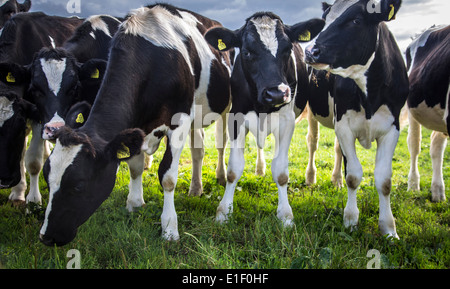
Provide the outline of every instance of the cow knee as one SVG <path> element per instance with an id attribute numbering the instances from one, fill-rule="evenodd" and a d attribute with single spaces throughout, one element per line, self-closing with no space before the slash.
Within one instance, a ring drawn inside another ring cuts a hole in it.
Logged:
<path id="1" fill-rule="evenodd" d="M 348 174 L 346 178 L 346 182 L 349 189 L 356 190 L 359 186 L 362 179 L 362 176 L 352 174 Z"/>

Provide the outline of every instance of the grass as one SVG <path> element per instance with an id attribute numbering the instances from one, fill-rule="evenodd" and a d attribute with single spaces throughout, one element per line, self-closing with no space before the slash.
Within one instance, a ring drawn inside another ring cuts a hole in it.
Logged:
<path id="1" fill-rule="evenodd" d="M 407 192 L 407 179 L 409 168 L 409 155 L 406 142 L 407 130 L 403 131 L 394 157 L 391 201 L 400 240 L 388 240 L 380 235 L 378 228 L 378 196 L 374 185 L 373 174 L 376 144 L 371 150 L 367 151 L 358 146 L 358 152 L 364 171 L 364 177 L 358 192 L 360 219 L 357 231 L 351 232 L 343 227 L 343 212 L 346 200 L 346 188 L 336 189 L 330 181 L 334 160 L 334 131 L 321 128 L 321 137 L 316 157 L 317 175 L 317 184 L 311 187 L 305 185 L 305 173 L 308 157 L 306 142 L 307 124 L 304 120 L 297 126 L 290 150 L 290 167 L 289 198 L 294 214 L 295 225 L 289 229 L 284 229 L 276 217 L 277 201 L 277 189 L 272 180 L 270 166 L 274 142 L 271 138 L 266 148 L 267 172 L 265 177 L 255 176 L 256 145 L 252 137 L 248 138 L 246 150 L 246 168 L 236 191 L 233 216 L 227 224 L 220 225 L 214 221 L 216 209 L 225 190 L 215 180 L 215 161 L 217 157 L 213 139 L 214 127 L 207 130 L 207 147 L 203 170 L 204 195 L 200 197 L 188 197 L 191 170 L 190 151 L 184 149 L 180 164 L 180 173 L 176 191 L 175 204 L 178 214 L 180 242 L 167 242 L 161 239 L 160 217 L 163 203 L 163 193 L 157 177 L 157 169 L 163 153 L 162 147 L 156 153 L 152 168 L 144 173 L 144 196 L 146 206 L 133 213 L 128 213 L 125 206 L 128 189 L 129 174 L 126 164 L 122 164 L 117 176 L 116 185 L 110 197 L 80 229 L 74 241 L 62 248 L 48 248 L 39 242 L 38 235 L 44 216 L 44 209 L 34 208 L 33 214 L 26 214 L 24 208 L 15 208 L 8 201 L 9 190 L 0 190 L 0 268 L 65 268 L 69 258 L 65 256 L 70 249 L 78 249 L 81 257 L 81 268 L 179 268 L 183 269 L 234 268 L 366 268 L 371 256 L 367 257 L 369 250 L 376 249 L 381 253 L 381 268 L 450 268 L 450 206 L 448 201 L 443 203 L 432 203 L 430 191 L 431 181 L 431 163 L 429 154 L 430 132 L 425 129 L 420 158 L 421 192 Z M 449 152 L 447 147 L 443 168 L 446 187 L 450 187 Z M 41 190 L 45 209 L 49 190 L 41 176 Z"/>

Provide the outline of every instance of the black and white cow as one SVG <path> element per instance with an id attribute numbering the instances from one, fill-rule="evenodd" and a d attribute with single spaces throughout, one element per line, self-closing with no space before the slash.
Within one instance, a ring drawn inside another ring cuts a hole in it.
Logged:
<path id="1" fill-rule="evenodd" d="M 298 42 L 310 40 L 320 32 L 324 24 L 323 19 L 315 19 L 290 26 L 283 24 L 282 20 L 275 14 L 267 12 L 255 14 L 246 20 L 245 26 L 235 31 L 224 28 L 215 28 L 209 31 L 205 37 L 212 46 L 221 51 L 236 47 L 239 51 L 233 68 L 231 80 L 232 96 L 232 106 L 228 124 L 230 140 L 230 154 L 227 175 L 227 183 L 224 196 L 217 210 L 216 221 L 225 222 L 233 210 L 233 199 L 236 186 L 243 172 L 245 164 L 244 154 L 245 140 L 249 131 L 256 137 L 258 148 L 263 149 L 268 135 L 274 134 L 276 143 L 275 154 L 271 167 L 273 179 L 278 187 L 279 199 L 277 217 L 287 226 L 292 225 L 293 215 L 287 196 L 287 187 L 289 178 L 288 161 L 288 151 L 294 130 L 296 117 L 304 110 L 307 100 L 308 78 L 303 52 Z"/>
<path id="2" fill-rule="evenodd" d="M 316 69 L 329 71 L 336 75 L 334 81 L 334 127 L 344 157 L 348 198 L 344 213 L 344 226 L 353 228 L 358 224 L 359 212 L 357 205 L 356 193 L 363 176 L 363 170 L 356 154 L 355 142 L 357 138 L 364 148 L 371 148 L 372 142 L 377 141 L 377 152 L 374 176 L 380 202 L 379 227 L 382 234 L 398 238 L 390 203 L 392 168 L 392 160 L 399 135 L 399 116 L 408 94 L 408 77 L 402 56 L 394 38 L 384 22 L 394 19 L 400 7 L 402 0 L 382 0 L 376 3 L 377 7 L 373 7 L 375 2 L 364 0 L 338 0 L 332 5 L 324 4 L 326 25 L 313 44 L 306 49 L 306 61 Z"/>
<path id="3" fill-rule="evenodd" d="M 7 21 L 15 14 L 19 13 L 20 12 L 28 12 L 31 7 L 31 0 L 26 0 L 21 4 L 19 3 L 15 0 L 0 0 L 0 30 L 4 26 Z"/>
<path id="4" fill-rule="evenodd" d="M 446 201 L 445 188 L 442 171 L 443 158 L 450 129 L 450 115 L 449 111 L 450 89 L 450 26 L 435 26 L 424 32 L 407 47 L 406 55 L 409 72 L 410 90 L 408 98 L 409 116 L 410 125 L 408 139 L 408 144 L 411 157 L 411 164 L 408 183 L 408 190 L 420 190 L 420 177 L 418 167 L 418 157 L 421 147 L 421 124 L 432 131 L 430 152 L 432 161 L 433 173 L 431 188 L 433 202 Z"/>
<path id="5" fill-rule="evenodd" d="M 65 117 L 71 106 L 78 102 L 87 101 L 92 105 L 101 83 L 106 67 L 106 62 L 108 58 L 110 43 L 121 22 L 114 17 L 103 15 L 98 15 L 87 18 L 82 25 L 77 28 L 73 36 L 66 42 L 62 48 L 43 48 L 35 56 L 31 64 L 16 69 L 17 64 L 12 63 L 1 66 L 5 73 L 12 69 L 23 72 L 20 76 L 24 79 L 29 79 L 29 97 L 36 105 L 41 114 L 40 121 L 43 125 L 42 139 L 47 140 L 53 140 L 55 131 L 65 125 Z"/>
<path id="6" fill-rule="evenodd" d="M 132 158 L 137 162 L 130 165 L 132 179 L 142 171 L 142 163 L 137 157 L 143 158 L 143 153 L 154 154 L 164 136 L 168 138 L 166 151 L 159 167 L 159 179 L 164 191 L 164 205 L 161 220 L 164 239 L 175 240 L 179 238 L 176 212 L 174 204 L 174 192 L 177 181 L 179 158 L 191 128 L 198 131 L 228 111 L 230 106 L 229 65 L 228 53 L 219 53 L 208 45 L 203 36 L 208 28 L 219 25 L 219 23 L 194 13 L 168 5 L 158 4 L 132 10 L 113 39 L 109 61 L 105 76 L 90 115 L 84 126 L 77 130 L 72 130 L 66 127 L 59 129 L 55 147 L 44 168 L 44 174 L 49 185 L 50 197 L 40 238 L 47 245 L 63 245 L 74 239 L 78 227 L 86 221 L 109 195 L 114 187 L 116 172 L 120 161 Z M 128 201 L 137 206 L 144 204 L 142 190 L 130 189 Z M 136 178 L 135 186 L 142 186 L 141 178 Z M 201 121 L 207 113 L 209 121 L 205 124 Z M 202 152 L 192 154 L 202 158 Z"/>
<path id="7" fill-rule="evenodd" d="M 66 18 L 54 16 L 48 16 L 42 13 L 20 13 L 13 16 L 5 25 L 0 36 L 0 60 L 1 66 L 0 91 L 15 93 L 19 103 L 26 98 L 30 79 L 25 77 L 23 65 L 29 64 L 33 59 L 33 55 L 43 47 L 63 44 L 64 42 L 83 21 L 77 18 Z M 9 183 L 7 187 L 13 187 L 9 199 L 13 201 L 25 201 L 26 180 L 25 175 L 25 169 L 18 170 L 19 167 L 25 167 L 30 175 L 30 191 L 27 197 L 27 202 L 41 203 L 41 198 L 38 179 L 43 163 L 44 144 L 40 137 L 41 131 L 41 125 L 37 122 L 32 122 L 33 137 L 25 155 L 22 151 L 25 147 L 18 145 L 1 151 L 0 166 L 3 170 L 9 170 L 13 175 L 21 174 L 21 180 Z M 25 142 L 25 131 L 14 129 L 6 127 L 12 122 L 6 122 L 3 127 L 9 136 L 0 138 L 0 143 L 7 143 L 9 139 L 23 139 L 16 144 Z M 4 63 L 15 63 L 14 68 Z M 11 158 L 9 156 L 25 156 Z M 6 182 L 0 179 L 3 185 Z M 21 117 L 29 117 L 25 115 Z"/>

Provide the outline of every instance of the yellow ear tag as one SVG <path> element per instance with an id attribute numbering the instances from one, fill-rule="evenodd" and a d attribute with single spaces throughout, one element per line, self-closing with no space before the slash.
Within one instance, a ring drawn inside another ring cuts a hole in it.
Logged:
<path id="1" fill-rule="evenodd" d="M 303 41 L 307 42 L 311 40 L 311 32 L 308 30 L 307 30 L 302 34 L 300 35 L 298 39 L 299 41 Z"/>
<path id="2" fill-rule="evenodd" d="M 11 83 L 15 83 L 16 81 L 14 77 L 11 72 L 9 72 L 6 77 L 7 82 Z"/>
<path id="3" fill-rule="evenodd" d="M 85 120 L 84 121 L 84 117 L 82 113 L 79 113 L 76 120 L 76 123 L 83 124 Z"/>
<path id="4" fill-rule="evenodd" d="M 117 158 L 120 159 L 125 159 L 131 157 L 130 150 L 124 143 L 121 143 L 122 147 L 122 150 L 119 150 L 117 153 Z"/>
<path id="5" fill-rule="evenodd" d="M 225 43 L 224 43 L 222 39 L 218 39 L 218 46 L 219 50 L 223 50 L 227 48 Z"/>
<path id="6" fill-rule="evenodd" d="M 391 4 L 390 7 L 391 7 L 391 11 L 390 11 L 388 19 L 389 21 L 393 19 L 395 19 L 395 8 L 393 4 Z"/>
<path id="7" fill-rule="evenodd" d="M 97 69 L 91 74 L 91 78 L 94 79 L 99 79 L 100 75 L 100 73 L 98 69 Z"/>

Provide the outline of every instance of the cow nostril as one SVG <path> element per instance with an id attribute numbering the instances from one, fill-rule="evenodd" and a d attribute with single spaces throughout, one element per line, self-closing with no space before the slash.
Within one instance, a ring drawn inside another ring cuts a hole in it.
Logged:
<path id="1" fill-rule="evenodd" d="M 315 47 L 314 47 L 311 52 L 311 54 L 315 57 L 319 56 L 321 51 L 320 50 L 319 48 Z"/>

